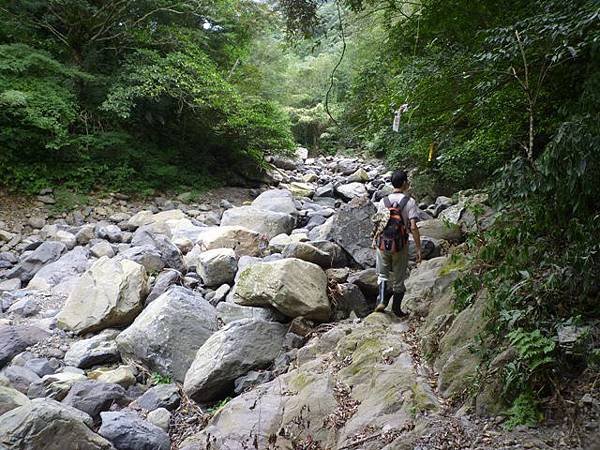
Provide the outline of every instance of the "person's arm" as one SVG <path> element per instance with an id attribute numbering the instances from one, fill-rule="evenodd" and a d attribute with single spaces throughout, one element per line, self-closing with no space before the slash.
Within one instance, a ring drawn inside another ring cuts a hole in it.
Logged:
<path id="1" fill-rule="evenodd" d="M 412 219 L 410 220 L 411 224 L 411 232 L 413 236 L 415 244 L 416 252 L 416 261 L 418 265 L 422 260 L 421 247 L 420 233 L 419 230 L 417 226 L 417 221 L 416 219 Z"/>

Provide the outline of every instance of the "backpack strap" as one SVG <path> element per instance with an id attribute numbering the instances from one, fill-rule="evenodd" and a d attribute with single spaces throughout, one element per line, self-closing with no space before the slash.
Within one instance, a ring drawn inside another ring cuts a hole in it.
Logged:
<path id="1" fill-rule="evenodd" d="M 410 199 L 410 197 L 409 196 L 405 194 L 399 205 L 400 212 L 401 211 L 402 211 Z"/>
<path id="2" fill-rule="evenodd" d="M 405 193 L 402 199 L 399 203 L 395 202 L 392 206 L 389 196 L 384 197 L 383 201 L 386 208 L 396 207 L 401 211 L 402 211 L 410 199 L 411 198 L 407 195 Z"/>

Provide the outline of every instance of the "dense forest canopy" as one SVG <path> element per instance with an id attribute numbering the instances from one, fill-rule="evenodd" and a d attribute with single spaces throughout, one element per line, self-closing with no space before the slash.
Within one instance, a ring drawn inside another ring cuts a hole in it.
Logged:
<path id="1" fill-rule="evenodd" d="M 213 171 L 224 172 L 237 164 L 244 166 L 246 159 L 259 161 L 264 151 L 288 150 L 293 144 L 286 115 L 277 104 L 256 96 L 236 83 L 233 77 L 239 62 L 247 58 L 253 39 L 268 22 L 271 12 L 264 6 L 251 1 L 76 1 L 53 0 L 49 1 L 3 2 L 0 11 L 0 111 L 1 182 L 10 187 L 34 191 L 51 183 L 62 183 L 85 190 L 96 184 L 135 191 L 144 188 L 174 188 L 178 183 L 201 187 L 210 181 Z"/>

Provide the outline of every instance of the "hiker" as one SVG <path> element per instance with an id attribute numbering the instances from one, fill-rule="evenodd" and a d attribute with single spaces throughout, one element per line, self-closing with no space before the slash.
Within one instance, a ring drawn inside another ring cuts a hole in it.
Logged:
<path id="1" fill-rule="evenodd" d="M 409 186 L 407 172 L 398 170 L 393 172 L 391 180 L 394 189 L 393 193 L 382 199 L 379 204 L 377 213 L 374 217 L 375 224 L 373 244 L 377 251 L 376 260 L 376 265 L 378 276 L 378 296 L 375 311 L 380 312 L 385 310 L 389 302 L 390 297 L 386 298 L 386 290 L 388 282 L 392 279 L 393 297 L 392 310 L 396 316 L 400 317 L 406 314 L 401 311 L 401 304 L 405 291 L 404 281 L 408 264 L 408 232 L 412 233 L 415 243 L 417 264 L 421 263 L 421 245 L 419 231 L 417 227 L 418 215 L 418 208 L 415 201 L 406 192 Z"/>

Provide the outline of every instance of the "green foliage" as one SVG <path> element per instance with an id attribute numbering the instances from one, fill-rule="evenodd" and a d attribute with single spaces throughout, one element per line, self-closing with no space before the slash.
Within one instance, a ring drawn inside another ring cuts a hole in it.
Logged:
<path id="1" fill-rule="evenodd" d="M 539 409 L 539 407 L 534 395 L 530 392 L 519 394 L 519 396 L 514 400 L 511 407 L 507 411 L 508 420 L 504 423 L 504 427 L 510 430 L 519 425 L 536 426 L 543 417 Z"/>
<path id="2" fill-rule="evenodd" d="M 233 398 L 229 397 L 226 397 L 213 405 L 213 406 L 207 409 L 206 412 L 209 414 L 215 414 L 225 407 L 225 405 Z"/>
<path id="3" fill-rule="evenodd" d="M 152 372 L 150 376 L 150 381 L 152 385 L 167 384 L 171 384 L 172 380 L 171 376 L 167 375 L 164 375 L 157 372 Z"/>
<path id="4" fill-rule="evenodd" d="M 247 56 L 252 39 L 267 19 L 267 7 L 253 2 L 222 0 L 216 2 L 166 1 L 131 2 L 107 1 L 100 6 L 92 1 L 66 2 L 54 0 L 49 2 L 13 2 L 0 10 L 0 77 L 0 185 L 33 192 L 50 185 L 85 191 L 95 188 L 104 188 L 143 192 L 190 186 L 201 189 L 231 178 L 232 171 L 243 174 L 260 168 L 265 152 L 288 151 L 293 145 L 289 120 L 281 108 L 246 92 L 245 87 L 252 79 L 238 85 L 232 76 L 241 59 Z"/>

